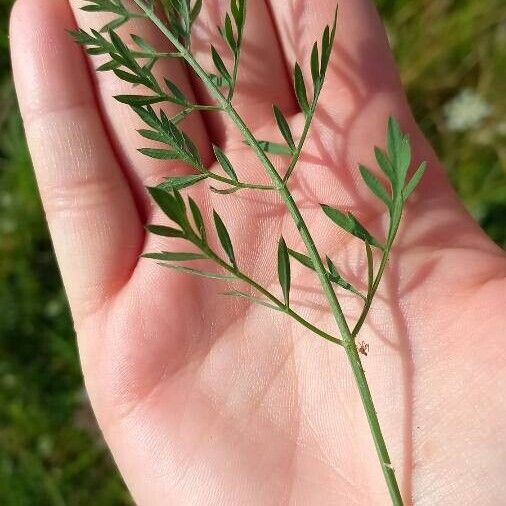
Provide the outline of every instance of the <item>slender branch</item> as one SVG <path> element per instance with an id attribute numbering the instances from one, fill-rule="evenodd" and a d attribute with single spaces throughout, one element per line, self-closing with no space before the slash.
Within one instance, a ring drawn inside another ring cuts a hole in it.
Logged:
<path id="1" fill-rule="evenodd" d="M 245 123 L 232 106 L 213 83 L 206 72 L 187 50 L 179 42 L 166 26 L 142 0 L 133 0 L 137 4 L 183 56 L 189 65 L 208 88 L 211 93 L 236 125 L 265 168 L 284 201 L 293 219 L 303 241 L 313 262 L 321 284 L 330 306 L 340 333 L 360 394 L 385 479 L 393 504 L 399 506 L 403 504 L 399 489 L 378 419 L 371 394 L 353 336 L 344 316 L 343 312 L 320 257 L 313 239 L 301 214 L 292 196 L 281 177 L 272 164 Z"/>
<path id="2" fill-rule="evenodd" d="M 368 315 L 375 295 L 377 291 L 385 271 L 390 255 L 393 243 L 396 237 L 402 215 L 402 204 L 400 201 L 394 203 L 394 210 L 391 217 L 388 234 L 387 235 L 387 242 L 385 246 L 377 273 L 372 283 L 369 282 L 368 294 L 362 311 L 353 329 L 352 334 L 354 338 L 356 338 L 362 327 Z M 371 273 L 371 260 L 369 258 L 369 252 L 368 254 L 368 271 Z M 371 274 L 369 275 L 369 279 L 371 279 Z"/>
<path id="3" fill-rule="evenodd" d="M 318 93 L 315 93 L 315 97 L 311 106 L 308 116 L 306 117 L 304 127 L 295 152 L 293 156 L 283 179 L 284 183 L 287 183 L 295 168 L 298 162 L 308 134 L 310 129 L 316 108 L 318 100 L 319 94 L 319 90 Z"/>
<path id="4" fill-rule="evenodd" d="M 230 265 L 206 245 L 197 240 L 194 244 L 200 249 L 211 259 L 238 279 L 248 284 L 265 297 L 283 312 L 290 316 L 309 330 L 310 330 L 326 340 L 339 345 L 343 345 L 342 341 L 338 338 L 332 336 L 309 322 L 291 308 L 286 306 L 283 302 L 261 285 L 242 272 Z"/>

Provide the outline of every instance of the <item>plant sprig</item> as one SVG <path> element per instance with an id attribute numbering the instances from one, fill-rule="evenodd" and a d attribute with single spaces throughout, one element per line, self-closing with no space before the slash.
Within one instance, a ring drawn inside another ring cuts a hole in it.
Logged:
<path id="1" fill-rule="evenodd" d="M 113 71 L 118 78 L 144 89 L 136 94 L 116 96 L 117 100 L 130 106 L 148 127 L 138 131 L 143 138 L 158 143 L 158 147 L 140 148 L 140 152 L 153 158 L 177 161 L 192 168 L 194 174 L 169 177 L 157 187 L 149 189 L 151 196 L 175 226 L 151 225 L 147 227 L 150 233 L 185 241 L 189 251 L 163 251 L 144 255 L 176 271 L 231 283 L 240 282 L 249 286 L 253 294 L 234 287 L 224 293 L 229 296 L 240 297 L 286 314 L 315 334 L 344 348 L 357 384 L 393 505 L 402 505 L 402 500 L 358 351 L 356 339 L 365 321 L 382 278 L 399 228 L 406 201 L 421 180 L 426 168 L 425 163 L 420 165 L 411 178 L 407 177 L 411 162 L 411 144 L 394 117 L 388 121 L 386 151 L 374 148 L 380 176 L 362 164 L 358 169 L 371 194 L 385 205 L 389 216 L 389 224 L 384 238 L 374 236 L 354 214 L 321 203 L 322 210 L 335 225 L 364 244 L 367 269 L 366 294 L 343 278 L 333 260 L 319 252 L 288 185 L 299 160 L 316 111 L 325 80 L 336 34 L 337 10 L 332 25 L 325 28 L 320 43 L 314 42 L 310 56 L 311 94 L 299 62 L 295 63 L 293 74 L 294 92 L 305 122 L 302 131 L 297 137 L 279 106 L 273 105 L 273 117 L 284 143 L 257 139 L 234 107 L 233 100 L 237 84 L 246 15 L 246 0 L 230 0 L 230 8 L 218 30 L 232 54 L 232 66 L 227 68 L 226 60 L 214 45 L 209 46 L 213 70 L 204 70 L 191 51 L 192 28 L 202 8 L 201 0 L 163 0 L 167 21 L 155 14 L 153 1 L 133 0 L 140 10 L 133 12 L 126 9 L 122 0 L 87 0 L 84 10 L 113 13 L 118 17 L 100 31 L 77 31 L 72 34 L 93 55 L 108 55 L 111 59 L 99 67 L 99 71 Z M 297 228 L 306 249 L 303 253 L 290 248 L 281 236 L 278 242 L 277 264 L 280 298 L 243 272 L 233 244 L 233 239 L 220 215 L 214 211 L 211 227 L 204 219 L 197 203 L 189 197 L 186 202 L 180 190 L 210 180 L 225 184 L 225 188 L 210 187 L 211 191 L 227 195 L 242 189 L 276 191 L 282 199 Z M 212 145 L 216 161 L 224 175 L 218 174 L 205 166 L 197 147 L 177 125 L 195 111 L 213 111 L 227 115 L 237 128 L 264 168 L 271 181 L 269 186 L 240 181 L 232 162 L 220 147 Z M 292 260 L 315 272 L 335 320 L 341 338 L 332 336 L 300 316 L 293 308 L 292 285 Z M 207 88 L 215 102 L 211 104 L 192 104 L 172 80 L 155 78 L 153 68 L 160 59 L 172 57 L 182 59 Z M 144 18 L 158 28 L 174 48 L 173 52 L 159 52 L 137 36 L 131 36 L 137 50 L 130 49 L 114 30 L 134 18 Z M 344 315 L 336 291 L 336 286 L 362 298 L 363 307 L 355 325 L 351 327 Z M 286 173 L 280 175 L 267 155 L 276 153 L 291 157 Z M 166 101 L 181 109 L 170 119 L 161 109 L 158 113 L 152 106 Z M 211 235 L 219 241 L 221 252 L 215 251 L 210 244 Z M 200 268 L 200 262 L 216 264 L 218 271 Z M 382 254 L 379 266 L 375 265 L 373 247 Z"/>
<path id="2" fill-rule="evenodd" d="M 215 251 L 209 243 L 210 233 L 206 228 L 202 213 L 197 203 L 189 196 L 187 205 L 179 190 L 173 187 L 169 192 L 159 187 L 148 188 L 153 199 L 164 213 L 177 227 L 172 227 L 160 225 L 148 225 L 147 230 L 156 235 L 166 237 L 182 239 L 188 243 L 190 249 L 195 248 L 199 251 L 175 252 L 166 251 L 146 254 L 143 257 L 157 260 L 165 267 L 206 278 L 231 281 L 239 281 L 247 284 L 263 298 L 248 294 L 238 289 L 229 290 L 224 294 L 248 299 L 253 303 L 263 305 L 285 313 L 310 330 L 327 340 L 336 344 L 341 344 L 341 340 L 327 333 L 313 325 L 296 312 L 289 303 L 290 267 L 287 259 L 288 251 L 281 237 L 280 242 L 280 248 L 284 251 L 282 255 L 283 259 L 279 264 L 281 286 L 283 287 L 284 301 L 281 300 L 264 287 L 244 273 L 237 262 L 234 248 L 231 237 L 225 224 L 217 212 L 213 210 L 213 233 L 218 239 L 226 258 Z M 201 269 L 179 265 L 179 262 L 198 261 L 203 260 L 211 261 L 228 274 L 206 271 Z"/>

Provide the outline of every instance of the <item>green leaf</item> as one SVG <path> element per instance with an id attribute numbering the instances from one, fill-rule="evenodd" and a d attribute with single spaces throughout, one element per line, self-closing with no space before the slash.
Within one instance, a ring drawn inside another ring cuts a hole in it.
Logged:
<path id="1" fill-rule="evenodd" d="M 232 83 L 232 79 L 222 59 L 217 51 L 214 46 L 211 45 L 211 53 L 214 64 L 219 73 L 225 80 L 229 85 Z"/>
<path id="2" fill-rule="evenodd" d="M 231 0 L 230 3 L 231 12 L 236 24 L 237 32 L 237 36 L 238 46 L 241 42 L 244 30 L 245 18 L 246 4 L 246 0 Z"/>
<path id="3" fill-rule="evenodd" d="M 233 267 L 237 267 L 235 256 L 231 239 L 229 234 L 221 218 L 216 211 L 213 211 L 213 217 L 219 240 Z"/>
<path id="4" fill-rule="evenodd" d="M 168 79 L 164 79 L 167 87 L 170 91 L 171 92 L 175 102 L 177 102 L 181 105 L 183 105 L 183 106 L 188 104 L 188 100 L 184 94 L 175 83 Z"/>
<path id="5" fill-rule="evenodd" d="M 100 72 L 104 72 L 113 70 L 118 68 L 121 65 L 119 63 L 113 60 L 110 61 L 96 68 L 96 71 Z"/>
<path id="6" fill-rule="evenodd" d="M 161 133 L 156 131 L 144 129 L 141 129 L 137 132 L 144 138 L 158 142 L 165 143 L 166 139 L 166 137 Z"/>
<path id="7" fill-rule="evenodd" d="M 170 227 L 158 225 L 147 225 L 146 228 L 148 231 L 156 235 L 167 237 L 182 238 L 186 236 L 183 231 Z"/>
<path id="8" fill-rule="evenodd" d="M 234 276 L 208 272 L 184 266 L 166 263 L 161 263 L 160 265 L 166 268 L 172 269 L 177 271 L 202 277 L 211 279 L 226 280 L 234 280 L 235 278 Z"/>
<path id="9" fill-rule="evenodd" d="M 296 96 L 301 110 L 307 118 L 308 114 L 309 116 L 310 109 L 308 101 L 306 89 L 302 72 L 300 66 L 296 62 L 294 73 L 294 87 Z"/>
<path id="10" fill-rule="evenodd" d="M 156 51 L 149 43 L 139 36 L 135 34 L 131 34 L 130 36 L 136 45 L 145 52 L 154 54 Z"/>
<path id="11" fill-rule="evenodd" d="M 256 141 L 260 147 L 264 152 L 273 154 L 284 155 L 293 155 L 292 150 L 288 146 L 273 142 L 264 140 Z"/>
<path id="12" fill-rule="evenodd" d="M 135 84 L 146 84 L 146 79 L 142 76 L 121 70 L 122 69 L 114 69 L 113 71 L 115 75 L 123 81 Z"/>
<path id="13" fill-rule="evenodd" d="M 133 58 L 129 49 L 126 45 L 113 29 L 109 29 L 108 31 L 111 42 L 117 51 L 119 55 L 123 57 L 127 63 L 130 62 L 134 62 Z"/>
<path id="14" fill-rule="evenodd" d="M 311 56 L 311 71 L 314 90 L 318 89 L 320 85 L 320 64 L 319 59 L 318 46 L 316 42 L 315 42 L 312 49 Z"/>
<path id="15" fill-rule="evenodd" d="M 330 258 L 326 255 L 326 260 L 329 271 L 331 281 L 335 282 L 339 286 L 359 296 L 364 300 L 367 298 L 355 288 L 340 275 L 336 267 Z M 365 245 L 368 245 L 367 241 Z"/>
<path id="16" fill-rule="evenodd" d="M 234 54 L 237 52 L 237 43 L 235 39 L 231 19 L 228 12 L 225 17 L 224 30 L 221 32 L 225 40 Z"/>
<path id="17" fill-rule="evenodd" d="M 388 155 L 393 166 L 397 181 L 400 187 L 403 186 L 411 161 L 411 150 L 409 138 L 401 130 L 398 122 L 394 117 L 390 117 L 388 122 L 387 133 L 387 147 Z"/>
<path id="18" fill-rule="evenodd" d="M 274 104 L 273 109 L 275 118 L 279 129 L 288 146 L 292 152 L 296 152 L 296 147 L 294 141 L 290 128 L 286 119 L 280 109 Z"/>
<path id="19" fill-rule="evenodd" d="M 118 95 L 114 97 L 118 102 L 132 106 L 138 107 L 164 102 L 166 99 L 166 97 L 160 96 L 153 96 L 131 95 Z"/>
<path id="20" fill-rule="evenodd" d="M 188 199 L 190 208 L 193 218 L 193 220 L 196 226 L 197 230 L 200 235 L 201 239 L 206 243 L 206 237 L 204 221 L 200 210 L 196 202 L 190 197 Z"/>
<path id="21" fill-rule="evenodd" d="M 359 170 L 362 177 L 364 181 L 371 191 L 375 195 L 384 202 L 388 209 L 392 204 L 391 197 L 387 192 L 383 185 L 378 179 L 368 168 L 363 165 L 359 165 Z"/>
<path id="22" fill-rule="evenodd" d="M 181 159 L 181 155 L 177 151 L 171 150 L 158 149 L 148 148 L 141 148 L 137 150 L 142 154 L 149 157 L 157 159 L 166 160 L 170 160 Z"/>
<path id="23" fill-rule="evenodd" d="M 157 187 L 149 187 L 148 190 L 151 196 L 164 213 L 165 214 L 182 228 L 185 229 L 187 223 L 186 218 L 183 213 L 180 206 L 176 200 L 167 190 Z"/>
<path id="24" fill-rule="evenodd" d="M 202 0 L 196 0 L 191 10 L 190 15 L 190 19 L 192 25 L 198 17 L 201 11 L 202 7 Z"/>
<path id="25" fill-rule="evenodd" d="M 329 272 L 327 273 L 331 282 L 335 283 L 340 286 L 358 295 L 362 298 L 365 297 L 359 292 L 349 283 L 342 278 L 337 271 L 334 265 L 331 261 L 327 255 L 327 263 L 329 267 Z M 308 256 L 293 250 L 289 249 L 288 251 L 291 256 L 298 261 L 303 265 L 313 271 L 316 271 L 312 259 Z"/>
<path id="26" fill-rule="evenodd" d="M 194 185 L 208 177 L 204 174 L 197 174 L 195 175 L 179 176 L 167 177 L 165 181 L 159 184 L 158 187 L 167 190 L 171 190 L 175 189 L 180 190 Z"/>
<path id="27" fill-rule="evenodd" d="M 336 31 L 337 25 L 337 19 L 338 7 L 336 7 L 333 23 L 330 32 L 328 26 L 324 31 L 322 39 L 322 46 L 321 69 L 320 73 L 322 78 L 324 78 L 329 64 L 332 50 L 335 38 Z"/>
<path id="28" fill-rule="evenodd" d="M 404 201 L 406 201 L 417 186 L 420 182 L 426 170 L 427 166 L 426 162 L 422 162 L 410 180 L 406 185 L 402 193 Z"/>
<path id="29" fill-rule="evenodd" d="M 396 179 L 394 169 L 386 154 L 381 148 L 375 147 L 374 149 L 375 155 L 378 165 L 383 172 L 391 183 L 394 190 L 396 189 Z"/>
<path id="30" fill-rule="evenodd" d="M 283 293 L 285 304 L 288 308 L 289 304 L 291 280 L 290 263 L 288 251 L 286 244 L 282 236 L 278 245 L 278 274 L 279 280 Z"/>
<path id="31" fill-rule="evenodd" d="M 143 258 L 147 258 L 152 259 L 164 261 L 189 261 L 207 259 L 208 257 L 204 255 L 199 253 L 183 252 L 164 252 L 158 253 L 150 253 L 142 255 Z"/>
<path id="32" fill-rule="evenodd" d="M 264 300 L 257 297 L 252 296 L 246 293 L 236 290 L 232 290 L 230 291 L 224 292 L 224 295 L 229 296 L 233 296 L 246 299 L 256 304 L 264 306 L 275 310 L 280 311 L 279 307 Z"/>
<path id="33" fill-rule="evenodd" d="M 288 249 L 288 252 L 290 256 L 291 256 L 304 266 L 312 270 L 315 270 L 314 264 L 312 259 L 308 256 L 291 249 Z"/>
<path id="34" fill-rule="evenodd" d="M 213 144 L 213 150 L 217 160 L 220 164 L 228 176 L 233 180 L 237 182 L 238 180 L 236 173 L 230 161 L 223 151 L 217 146 Z"/>
<path id="35" fill-rule="evenodd" d="M 336 224 L 354 236 L 364 241 L 368 242 L 372 245 L 381 249 L 385 247 L 378 241 L 365 229 L 354 215 L 350 211 L 346 214 L 336 209 L 326 205 L 321 206 L 327 216 Z"/>

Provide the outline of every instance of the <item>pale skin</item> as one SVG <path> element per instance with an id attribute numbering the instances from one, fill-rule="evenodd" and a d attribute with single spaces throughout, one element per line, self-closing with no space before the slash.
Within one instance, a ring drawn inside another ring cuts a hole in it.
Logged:
<path id="1" fill-rule="evenodd" d="M 169 174 L 182 174 L 187 168 L 142 157 L 135 149 L 146 145 L 134 130 L 142 126 L 128 108 L 110 97 L 127 89 L 111 75 L 98 76 L 64 29 L 99 27 L 107 21 L 100 15 L 80 11 L 81 0 L 17 0 L 11 19 L 11 44 L 16 85 L 38 183 L 75 324 L 86 385 L 100 427 L 134 500 L 140 505 L 386 505 L 389 501 L 366 421 L 343 349 L 314 335 L 284 315 L 224 297 L 221 282 L 186 277 L 138 256 L 143 252 L 167 249 L 167 243 L 145 233 L 144 223 L 170 224 L 147 198 L 143 186 L 156 184 Z M 420 505 L 497 505 L 506 503 L 506 395 L 506 354 L 504 345 L 505 261 L 503 253 L 484 235 L 457 200 L 434 153 L 413 120 L 401 88 L 380 20 L 369 0 L 341 0 L 337 39 L 319 111 L 303 159 L 289 184 L 320 249 L 362 288 L 365 280 L 363 244 L 343 236 L 318 208 L 319 201 L 356 212 L 379 237 L 384 229 L 384 210 L 359 180 L 358 162 L 375 169 L 372 146 L 384 144 L 387 117 L 393 113 L 412 137 L 415 161 L 428 160 L 428 173 L 409 204 L 385 279 L 359 339 L 369 345 L 369 355 L 362 358 L 405 502 Z M 259 137 L 278 140 L 270 107 L 275 102 L 286 112 L 296 133 L 301 127 L 287 71 L 296 58 L 307 64 L 310 47 L 333 17 L 334 2 L 250 0 L 244 54 L 236 100 L 237 109 Z M 290 247 L 305 250 L 279 198 L 250 192 L 228 196 L 211 195 L 204 185 L 192 192 L 207 210 L 215 206 L 230 230 L 242 270 L 276 290 L 275 244 L 282 233 Z M 232 125 L 213 112 L 187 119 L 184 127 L 210 163 L 210 140 L 221 145 L 245 180 L 267 183 L 262 168 Z M 293 304 L 306 318 L 334 335 L 338 333 L 315 275 L 294 264 Z M 196 55 L 204 64 L 226 2 L 207 2 L 197 29 Z M 173 60 L 161 63 L 158 72 L 175 80 L 189 95 L 205 99 L 203 89 Z M 140 22 L 119 32 L 138 34 L 160 46 L 165 43 L 154 27 Z M 353 322 L 360 310 L 360 300 L 339 291 L 347 317 Z M 287 160 L 274 158 L 280 171 Z"/>

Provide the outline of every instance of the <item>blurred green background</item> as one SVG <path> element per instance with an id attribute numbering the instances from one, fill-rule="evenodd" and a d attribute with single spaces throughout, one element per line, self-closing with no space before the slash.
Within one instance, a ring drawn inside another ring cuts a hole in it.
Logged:
<path id="1" fill-rule="evenodd" d="M 7 21 L 12 0 L 0 0 L 0 177 L 0 504 L 4 506 L 87 505 L 130 505 L 126 491 L 96 431 L 83 389 L 72 327 L 31 170 L 10 76 L 8 52 Z M 506 3 L 502 0 L 381 0 L 377 3 L 389 29 L 389 34 L 416 117 L 446 165 L 453 183 L 469 210 L 498 245 L 506 246 L 506 101 Z"/>

